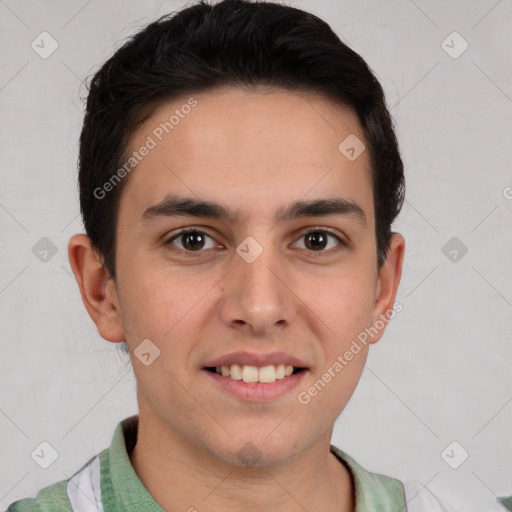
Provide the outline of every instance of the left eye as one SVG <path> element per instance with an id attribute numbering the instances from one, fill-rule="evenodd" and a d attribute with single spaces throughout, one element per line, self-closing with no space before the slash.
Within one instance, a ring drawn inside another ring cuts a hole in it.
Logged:
<path id="1" fill-rule="evenodd" d="M 325 250 L 328 243 L 328 238 L 335 239 L 342 247 L 347 245 L 341 238 L 327 230 L 317 228 L 302 234 L 299 240 L 306 239 L 306 249 L 309 249 L 315 252 L 328 252 Z"/>

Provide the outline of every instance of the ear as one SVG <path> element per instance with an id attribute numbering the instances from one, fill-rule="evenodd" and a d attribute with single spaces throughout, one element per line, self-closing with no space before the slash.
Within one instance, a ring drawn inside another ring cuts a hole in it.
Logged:
<path id="1" fill-rule="evenodd" d="M 397 292 L 401 277 L 403 260 L 405 248 L 405 238 L 399 233 L 393 233 L 385 262 L 381 268 L 378 277 L 377 288 L 374 306 L 372 328 L 370 328 L 371 334 L 370 343 L 376 343 L 382 337 L 390 317 L 390 311 L 394 310 L 394 305 Z"/>
<path id="2" fill-rule="evenodd" d="M 68 257 L 74 275 L 79 287 L 82 300 L 90 316 L 94 322 L 101 337 L 108 341 L 115 342 L 125 341 L 125 335 L 121 320 L 120 310 L 115 281 L 109 278 L 109 273 L 97 256 L 90 239 L 86 234 L 76 234 L 70 238 L 68 245 Z"/>

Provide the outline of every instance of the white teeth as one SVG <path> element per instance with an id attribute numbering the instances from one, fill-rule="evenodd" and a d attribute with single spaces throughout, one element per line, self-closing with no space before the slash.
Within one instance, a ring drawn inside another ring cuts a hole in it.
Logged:
<path id="1" fill-rule="evenodd" d="M 234 365 L 228 366 L 216 367 L 216 373 L 225 377 L 229 377 L 235 380 L 242 380 L 248 383 L 260 382 L 261 383 L 272 383 L 276 380 L 285 378 L 293 373 L 293 366 L 280 364 L 261 367 L 246 365 L 232 364 Z"/>
<path id="2" fill-rule="evenodd" d="M 275 381 L 276 379 L 276 373 L 275 368 L 272 364 L 268 366 L 262 367 L 259 370 L 259 382 L 267 383 L 271 383 Z"/>
<path id="3" fill-rule="evenodd" d="M 243 376 L 242 372 L 242 368 L 241 366 L 237 364 L 233 364 L 230 368 L 230 377 L 235 380 L 242 380 Z"/>
<path id="4" fill-rule="evenodd" d="M 258 382 L 258 368 L 254 366 L 243 366 L 242 371 L 242 380 L 245 382 Z"/>
<path id="5" fill-rule="evenodd" d="M 285 365 L 281 364 L 276 366 L 276 377 L 277 379 L 281 379 L 285 377 L 286 376 L 285 369 Z"/>

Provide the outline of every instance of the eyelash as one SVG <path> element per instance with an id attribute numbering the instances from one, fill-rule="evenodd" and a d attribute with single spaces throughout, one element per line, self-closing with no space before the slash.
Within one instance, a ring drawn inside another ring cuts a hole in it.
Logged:
<path id="1" fill-rule="evenodd" d="M 189 227 L 190 228 L 184 228 L 164 242 L 164 245 L 169 247 L 169 249 L 173 252 L 185 255 L 187 257 L 199 257 L 204 250 L 192 251 L 184 250 L 175 248 L 171 243 L 175 240 L 186 234 L 193 233 L 198 233 L 203 234 L 210 238 L 214 239 L 205 232 L 198 229 Z M 299 239 L 313 233 L 326 233 L 337 240 L 342 247 L 343 248 L 348 247 L 348 243 L 330 230 L 325 228 L 315 227 L 301 234 Z M 309 251 L 313 254 L 332 253 L 332 248 L 331 250 Z"/>

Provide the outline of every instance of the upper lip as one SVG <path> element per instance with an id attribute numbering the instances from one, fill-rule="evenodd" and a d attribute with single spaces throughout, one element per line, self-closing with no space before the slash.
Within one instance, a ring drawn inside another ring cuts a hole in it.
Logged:
<path id="1" fill-rule="evenodd" d="M 299 368 L 307 368 L 307 366 L 304 362 L 293 356 L 284 352 L 262 353 L 252 353 L 244 351 L 240 351 L 227 354 L 220 357 L 207 363 L 204 367 L 214 367 L 229 366 L 233 364 L 257 366 L 280 365 L 278 364 L 290 365 Z"/>

